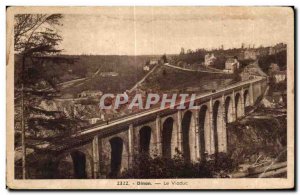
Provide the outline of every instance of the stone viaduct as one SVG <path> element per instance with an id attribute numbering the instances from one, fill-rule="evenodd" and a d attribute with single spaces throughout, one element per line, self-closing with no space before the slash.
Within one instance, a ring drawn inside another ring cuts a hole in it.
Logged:
<path id="1" fill-rule="evenodd" d="M 54 177 L 65 178 L 96 178 L 115 177 L 123 171 L 131 166 L 135 155 L 142 152 L 153 156 L 155 154 L 170 158 L 175 154 L 176 149 L 182 152 L 184 158 L 189 161 L 195 162 L 214 154 L 227 152 L 227 139 L 226 124 L 233 122 L 245 115 L 245 108 L 249 106 L 253 106 L 263 94 L 267 86 L 267 82 L 266 78 L 256 78 L 248 81 L 240 82 L 229 86 L 223 89 L 207 93 L 197 96 L 195 103 L 200 106 L 200 110 L 193 110 L 159 109 L 152 109 L 136 114 L 113 120 L 108 123 L 98 125 L 81 131 L 62 141 L 60 146 L 55 145 L 57 170 L 58 173 L 62 172 L 65 174 Z"/>

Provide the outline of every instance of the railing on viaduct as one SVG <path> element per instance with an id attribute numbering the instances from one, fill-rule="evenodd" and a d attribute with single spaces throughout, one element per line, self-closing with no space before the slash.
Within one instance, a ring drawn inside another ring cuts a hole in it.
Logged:
<path id="1" fill-rule="evenodd" d="M 237 83 L 213 92 L 202 94 L 196 97 L 195 102 L 200 108 L 199 110 L 191 110 L 187 109 L 183 110 L 154 108 L 146 111 L 110 121 L 109 124 L 105 123 L 84 130 L 74 134 L 69 138 L 63 140 L 61 145 L 56 145 L 55 149 L 57 152 L 56 158 L 58 173 L 65 169 L 66 164 L 71 164 L 72 169 L 67 177 L 64 170 L 64 177 L 72 178 L 97 178 L 109 176 L 114 177 L 131 166 L 135 154 L 144 153 L 151 155 L 160 155 L 168 158 L 172 158 L 176 150 L 182 152 L 183 156 L 186 160 L 195 162 L 204 158 L 222 152 L 227 153 L 227 139 L 226 124 L 233 122 L 245 115 L 245 108 L 254 105 L 255 101 L 263 94 L 267 84 L 266 78 L 256 78 L 254 79 Z"/>

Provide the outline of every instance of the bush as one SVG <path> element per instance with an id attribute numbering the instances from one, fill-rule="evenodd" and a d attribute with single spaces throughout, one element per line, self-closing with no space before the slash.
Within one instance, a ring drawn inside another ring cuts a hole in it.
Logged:
<path id="1" fill-rule="evenodd" d="M 185 161 L 181 153 L 177 152 L 172 159 L 167 158 L 158 156 L 154 157 L 144 154 L 136 156 L 131 168 L 125 171 L 121 174 L 120 178 L 140 178 L 144 179 L 155 178 L 202 178 L 223 177 L 227 177 L 227 173 L 233 170 L 233 165 L 232 160 L 228 158 L 226 154 L 219 153 L 217 157 L 213 157 L 214 160 L 210 160 L 208 161 L 204 160 L 200 162 L 193 163 Z"/>

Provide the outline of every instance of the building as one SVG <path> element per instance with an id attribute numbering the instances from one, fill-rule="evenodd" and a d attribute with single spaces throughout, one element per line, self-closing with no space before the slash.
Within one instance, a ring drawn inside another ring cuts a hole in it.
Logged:
<path id="1" fill-rule="evenodd" d="M 256 60 L 257 58 L 257 53 L 255 49 L 248 49 L 244 51 L 244 59 L 247 60 L 247 59 Z"/>
<path id="2" fill-rule="evenodd" d="M 276 73 L 275 71 L 272 75 L 275 82 L 276 83 L 284 82 L 286 79 L 286 71 L 277 71 Z"/>
<path id="3" fill-rule="evenodd" d="M 92 118 L 88 119 L 89 123 L 92 124 L 96 124 L 97 122 L 102 120 L 103 122 L 104 118 L 104 117 L 100 118 Z"/>
<path id="4" fill-rule="evenodd" d="M 147 65 L 146 64 L 143 68 L 143 70 L 148 72 L 150 69 L 151 68 Z"/>
<path id="5" fill-rule="evenodd" d="M 224 72 L 233 73 L 238 69 L 240 68 L 240 64 L 238 60 L 235 58 L 228 58 L 225 63 L 225 67 Z"/>
<path id="6" fill-rule="evenodd" d="M 264 77 L 268 77 L 266 73 L 265 74 L 259 66 L 257 61 L 256 61 L 252 63 L 251 63 L 245 67 L 241 74 L 240 75 L 242 79 L 243 80 L 247 80 L 255 78 Z"/>
<path id="7" fill-rule="evenodd" d="M 287 45 L 283 43 L 279 43 L 274 46 L 269 48 L 269 55 L 273 55 L 282 51 L 288 50 L 287 49 Z"/>
<path id="8" fill-rule="evenodd" d="M 150 60 L 149 65 L 156 65 L 160 62 L 158 60 Z"/>
<path id="9" fill-rule="evenodd" d="M 103 92 L 95 90 L 86 90 L 88 91 L 84 91 L 78 94 L 79 99 L 81 97 L 101 97 L 103 94 Z"/>
<path id="10" fill-rule="evenodd" d="M 105 77 L 114 77 L 119 76 L 119 73 L 117 72 L 102 72 L 101 71 L 100 76 Z"/>
<path id="11" fill-rule="evenodd" d="M 205 57 L 204 65 L 207 66 L 213 66 L 215 61 L 216 61 L 216 58 L 213 53 L 211 54 L 206 54 Z"/>

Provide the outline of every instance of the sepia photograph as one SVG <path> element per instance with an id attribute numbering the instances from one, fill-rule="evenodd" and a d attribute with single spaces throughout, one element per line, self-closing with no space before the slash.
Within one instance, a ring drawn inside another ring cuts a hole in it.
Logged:
<path id="1" fill-rule="evenodd" d="M 294 189 L 294 7 L 233 7 L 165 6 L 69 7 L 7 7 L 7 66 L 7 94 L 6 98 L 7 108 L 7 187 L 13 189 L 240 189 Z"/>

